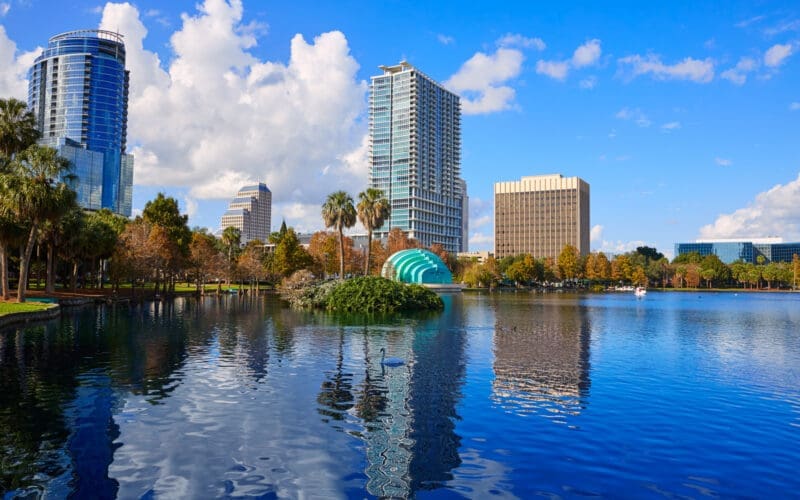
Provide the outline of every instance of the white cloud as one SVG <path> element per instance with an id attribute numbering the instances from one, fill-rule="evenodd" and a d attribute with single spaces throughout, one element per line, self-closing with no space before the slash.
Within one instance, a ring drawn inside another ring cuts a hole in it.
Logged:
<path id="1" fill-rule="evenodd" d="M 466 61 L 450 79 L 444 85 L 462 97 L 462 113 L 467 114 L 479 114 L 495 112 L 511 108 L 516 91 L 505 83 L 519 75 L 524 57 L 520 50 L 506 48 L 500 48 L 493 54 L 489 55 L 479 52 Z"/>
<path id="2" fill-rule="evenodd" d="M 653 78 L 659 80 L 687 80 L 699 83 L 707 83 L 712 81 L 714 76 L 714 61 L 709 58 L 702 60 L 695 59 L 688 57 L 677 63 L 669 65 L 663 63 L 659 55 L 650 54 L 646 56 L 634 55 L 625 57 L 618 60 L 621 74 L 631 78 L 649 74 Z"/>
<path id="3" fill-rule="evenodd" d="M 492 222 L 492 217 L 489 215 L 485 215 L 473 220 L 469 220 L 469 226 L 474 229 L 482 227 Z"/>
<path id="4" fill-rule="evenodd" d="M 616 118 L 627 121 L 633 121 L 638 126 L 644 128 L 649 127 L 652 123 L 646 115 L 642 112 L 640 108 L 632 108 L 624 107 L 614 115 Z"/>
<path id="5" fill-rule="evenodd" d="M 345 35 L 337 31 L 321 34 L 309 43 L 300 35 L 293 36 L 287 63 L 257 59 L 249 50 L 256 45 L 263 25 L 242 25 L 242 1 L 205 0 L 194 14 L 182 14 L 182 26 L 171 36 L 172 60 L 166 67 L 155 53 L 142 48 L 147 33 L 137 9 L 129 4 L 106 4 L 100 28 L 118 30 L 125 36 L 128 66 L 132 77 L 129 110 L 129 141 L 135 156 L 135 184 L 189 187 L 188 198 L 194 200 L 228 198 L 244 183 L 263 180 L 272 191 L 276 208 L 301 206 L 316 207 L 303 210 L 292 209 L 289 214 L 300 215 L 313 212 L 319 227 L 319 208 L 326 194 L 338 188 L 354 193 L 367 186 L 367 166 L 365 156 L 366 125 L 358 120 L 366 105 L 366 83 L 357 79 L 358 64 L 350 53 Z M 287 224 L 296 222 L 287 216 Z"/>
<path id="6" fill-rule="evenodd" d="M 602 235 L 604 228 L 604 226 L 598 224 L 593 226 L 590 231 L 590 242 L 596 242 L 602 240 Z"/>
<path id="7" fill-rule="evenodd" d="M 579 68 L 590 65 L 595 64 L 599 58 L 602 52 L 600 45 L 602 43 L 597 39 L 593 39 L 578 47 L 574 52 L 572 59 L 572 66 L 575 68 Z"/>
<path id="8" fill-rule="evenodd" d="M 747 77 L 747 73 L 757 70 L 759 64 L 757 60 L 749 57 L 741 57 L 736 66 L 721 73 L 721 77 L 728 80 L 737 85 L 743 85 L 746 81 Z"/>
<path id="9" fill-rule="evenodd" d="M 39 47 L 29 52 L 17 53 L 17 47 L 15 43 L 9 39 L 4 26 L 0 24 L 0 95 L 5 98 L 14 97 L 23 101 L 27 101 L 27 71 L 32 65 L 36 57 L 41 53 L 42 49 Z"/>
<path id="10" fill-rule="evenodd" d="M 789 107 L 789 108 L 791 111 L 795 111 L 800 110 L 800 102 L 792 102 Z"/>
<path id="11" fill-rule="evenodd" d="M 526 37 L 520 34 L 514 34 L 508 33 L 496 41 L 497 46 L 502 47 L 508 47 L 531 48 L 542 52 L 547 46 L 541 38 L 534 38 Z"/>
<path id="12" fill-rule="evenodd" d="M 193 219 L 197 213 L 198 209 L 198 204 L 197 200 L 191 197 L 187 196 L 182 200 L 184 201 L 183 205 L 184 205 L 182 212 L 188 215 L 189 219 Z"/>
<path id="13" fill-rule="evenodd" d="M 10 3 L 6 2 L 0 2 L 0 17 L 3 17 L 7 15 L 10 10 L 11 6 Z"/>
<path id="14" fill-rule="evenodd" d="M 779 184 L 767 191 L 758 194 L 753 201 L 743 208 L 737 210 L 732 213 L 720 215 L 713 223 L 702 227 L 699 232 L 701 238 L 753 238 L 775 236 L 779 236 L 792 241 L 800 240 L 800 206 L 797 202 L 800 197 L 800 175 L 798 178 L 784 185 Z"/>
<path id="15" fill-rule="evenodd" d="M 769 67 L 777 67 L 783 64 L 788 57 L 792 55 L 793 52 L 793 48 L 791 44 L 775 44 L 764 53 L 764 64 Z"/>
<path id="16" fill-rule="evenodd" d="M 756 23 L 766 18 L 766 16 L 764 15 L 759 15 L 739 22 L 734 25 L 735 27 L 740 28 L 745 28 L 754 23 Z"/>
<path id="17" fill-rule="evenodd" d="M 437 40 L 444 45 L 449 45 L 455 42 L 455 38 L 454 37 L 442 34 L 437 34 Z"/>
<path id="18" fill-rule="evenodd" d="M 469 246 L 471 251 L 483 249 L 487 249 L 491 250 L 494 244 L 494 238 L 493 234 L 487 234 L 475 232 L 470 235 L 469 240 Z"/>
<path id="19" fill-rule="evenodd" d="M 593 89 L 596 86 L 597 82 L 597 77 L 593 76 L 590 76 L 580 81 L 579 84 L 580 88 L 584 89 L 589 90 Z"/>
<path id="20" fill-rule="evenodd" d="M 732 165 L 732 160 L 723 158 L 717 157 L 714 160 L 717 165 L 726 167 Z"/>
<path id="21" fill-rule="evenodd" d="M 791 20 L 786 20 L 774 26 L 764 29 L 764 33 L 769 36 L 772 36 L 784 33 L 790 31 L 796 31 L 800 30 L 800 19 L 795 19 Z"/>
<path id="22" fill-rule="evenodd" d="M 614 241 L 610 241 L 602 240 L 599 245 L 595 245 L 592 249 L 594 251 L 601 251 L 608 255 L 613 255 L 627 253 L 636 250 L 637 247 L 646 246 L 654 246 L 641 240 L 625 241 L 620 240 Z"/>
<path id="23" fill-rule="evenodd" d="M 674 130 L 680 129 L 681 127 L 681 123 L 677 121 L 672 121 L 674 122 L 669 122 L 662 125 L 661 127 L 662 131 L 668 132 Z"/>
<path id="24" fill-rule="evenodd" d="M 537 74 L 542 74 L 554 79 L 563 81 L 567 77 L 569 70 L 569 61 L 552 61 L 538 60 L 536 66 L 536 70 Z"/>

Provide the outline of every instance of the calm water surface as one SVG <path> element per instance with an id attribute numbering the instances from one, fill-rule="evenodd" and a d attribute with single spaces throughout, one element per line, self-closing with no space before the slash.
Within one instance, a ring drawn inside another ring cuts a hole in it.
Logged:
<path id="1" fill-rule="evenodd" d="M 221 497 L 438 497 L 503 498 L 611 496 L 616 497 L 787 497 L 800 492 L 800 294 L 722 294 L 652 293 L 640 300 L 629 294 L 585 295 L 510 294 L 448 296 L 444 313 L 414 318 L 357 318 L 291 311 L 272 298 L 244 301 L 234 298 L 181 299 L 165 304 L 76 310 L 58 322 L 0 333 L 0 490 L 8 497 L 198 498 Z M 401 367 L 382 366 L 380 349 L 406 361 Z"/>

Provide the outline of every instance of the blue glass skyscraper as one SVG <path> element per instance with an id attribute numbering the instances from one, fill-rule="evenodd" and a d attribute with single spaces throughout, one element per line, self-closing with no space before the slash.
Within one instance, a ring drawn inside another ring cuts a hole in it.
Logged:
<path id="1" fill-rule="evenodd" d="M 28 105 L 35 115 L 41 136 L 40 143 L 58 149 L 61 155 L 71 161 L 77 179 L 75 187 L 81 207 L 96 210 L 104 207 L 127 217 L 131 214 L 133 170 L 133 156 L 126 154 L 127 117 L 129 73 L 125 68 L 125 48 L 120 34 L 101 30 L 77 30 L 52 37 L 43 53 L 37 58 L 29 72 Z"/>

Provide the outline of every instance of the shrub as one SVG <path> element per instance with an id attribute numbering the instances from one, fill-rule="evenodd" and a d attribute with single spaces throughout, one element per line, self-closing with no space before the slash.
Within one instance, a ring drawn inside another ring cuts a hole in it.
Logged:
<path id="1" fill-rule="evenodd" d="M 441 310 L 444 306 L 442 300 L 433 292 L 419 285 L 409 285 L 375 276 L 354 278 L 340 283 L 326 296 L 326 308 L 331 311 L 350 312 L 391 312 L 429 310 Z"/>

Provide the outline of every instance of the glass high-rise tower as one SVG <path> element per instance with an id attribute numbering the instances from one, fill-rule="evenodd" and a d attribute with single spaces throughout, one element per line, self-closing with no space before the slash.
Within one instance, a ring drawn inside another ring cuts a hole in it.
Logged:
<path id="1" fill-rule="evenodd" d="M 40 143 L 58 149 L 60 154 L 71 162 L 77 179 L 75 185 L 80 206 L 94 210 L 105 208 L 126 216 L 131 214 L 133 170 L 133 156 L 126 154 L 127 114 L 129 82 L 129 71 L 125 69 L 125 48 L 120 34 L 102 30 L 77 30 L 52 37 L 43 53 L 37 58 L 29 72 L 28 105 L 35 115 L 41 136 Z"/>
<path id="2" fill-rule="evenodd" d="M 462 233 L 463 200 L 465 195 L 462 191 L 463 184 L 460 180 L 460 101 L 457 95 L 449 91 L 408 63 L 404 61 L 394 66 L 380 66 L 384 74 L 371 77 L 370 111 L 370 186 L 383 190 L 391 204 L 391 217 L 376 233 L 376 237 L 386 237 L 390 229 L 399 228 L 426 247 L 439 242 L 450 253 L 462 251 L 465 244 Z"/>

